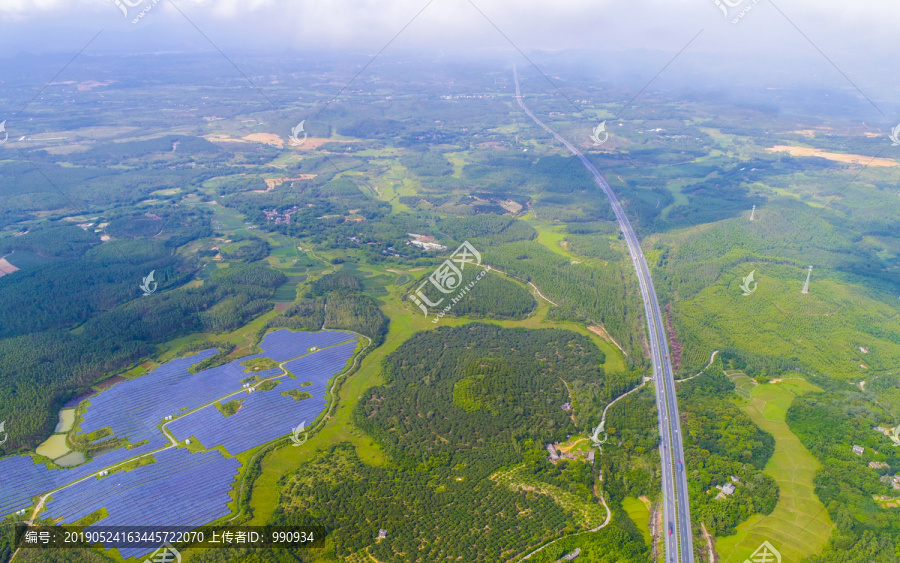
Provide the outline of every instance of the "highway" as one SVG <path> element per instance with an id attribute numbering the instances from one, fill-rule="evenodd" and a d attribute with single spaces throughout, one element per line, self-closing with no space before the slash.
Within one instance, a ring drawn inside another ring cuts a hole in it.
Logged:
<path id="1" fill-rule="evenodd" d="M 674 383 L 674 375 L 670 360 L 666 332 L 651 275 L 637 238 L 624 211 L 606 180 L 579 150 L 536 117 L 522 101 L 517 72 L 513 66 L 517 102 L 527 115 L 562 144 L 574 155 L 578 157 L 608 198 L 625 238 L 639 282 L 648 328 L 659 422 L 664 520 L 665 561 L 671 563 L 694 563 L 687 485 L 684 464 L 681 429 Z"/>

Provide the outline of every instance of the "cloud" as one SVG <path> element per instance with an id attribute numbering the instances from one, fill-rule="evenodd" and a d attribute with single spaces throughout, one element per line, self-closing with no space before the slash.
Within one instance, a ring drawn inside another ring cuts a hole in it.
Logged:
<path id="1" fill-rule="evenodd" d="M 868 2 L 781 0 L 744 0 L 745 4 L 759 1 L 737 26 L 724 17 L 712 0 L 535 0 L 263 0 L 5 0 L 0 3 L 0 21 L 8 23 L 0 37 L 0 53 L 74 51 L 102 27 L 104 35 L 90 48 L 95 51 L 144 52 L 170 46 L 172 50 L 213 49 L 197 29 L 218 47 L 233 53 L 243 49 L 282 52 L 285 48 L 343 50 L 373 54 L 390 44 L 389 52 L 430 50 L 450 54 L 488 50 L 516 56 L 516 52 L 587 50 L 610 52 L 640 49 L 677 53 L 698 31 L 704 30 L 687 52 L 707 54 L 711 68 L 733 67 L 750 58 L 772 55 L 825 62 L 818 50 L 825 52 L 839 67 L 855 71 L 861 61 L 891 60 L 896 40 L 895 22 L 900 21 L 900 4 L 894 0 L 873 0 Z M 153 2 L 159 3 L 135 25 L 130 22 L 138 12 Z M 140 41 L 128 36 L 140 27 Z M 116 2 L 129 8 L 125 18 Z"/>

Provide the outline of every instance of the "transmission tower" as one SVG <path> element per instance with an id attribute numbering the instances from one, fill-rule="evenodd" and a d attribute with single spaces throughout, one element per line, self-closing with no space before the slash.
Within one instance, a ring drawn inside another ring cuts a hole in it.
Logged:
<path id="1" fill-rule="evenodd" d="M 756 207 L 757 206 L 753 205 L 750 218 L 750 222 L 754 220 L 755 211 Z"/>
<path id="2" fill-rule="evenodd" d="M 801 293 L 804 294 L 808 294 L 809 290 L 809 286 L 810 278 L 813 267 L 811 264 L 808 269 L 808 274 Z"/>

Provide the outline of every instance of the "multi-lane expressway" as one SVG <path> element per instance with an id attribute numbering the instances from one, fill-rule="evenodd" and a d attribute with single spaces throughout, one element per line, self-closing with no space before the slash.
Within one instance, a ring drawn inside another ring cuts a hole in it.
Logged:
<path id="1" fill-rule="evenodd" d="M 661 457 L 664 521 L 665 561 L 669 563 L 694 563 L 688 496 L 680 422 L 674 384 L 674 376 L 669 356 L 666 332 L 651 275 L 637 238 L 624 211 L 606 180 L 586 157 L 571 143 L 562 137 L 536 117 L 522 101 L 517 72 L 514 66 L 514 76 L 517 102 L 524 112 L 572 153 L 578 157 L 608 198 L 625 238 L 638 279 L 648 326 L 661 439 L 660 450 Z"/>

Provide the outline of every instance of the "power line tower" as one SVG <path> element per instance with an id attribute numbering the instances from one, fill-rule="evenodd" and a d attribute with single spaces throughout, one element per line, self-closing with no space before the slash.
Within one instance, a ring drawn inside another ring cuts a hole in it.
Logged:
<path id="1" fill-rule="evenodd" d="M 809 286 L 810 278 L 813 267 L 811 264 L 808 269 L 808 274 L 801 293 L 804 294 L 808 294 L 809 290 Z"/>
<path id="2" fill-rule="evenodd" d="M 755 211 L 756 207 L 757 206 L 753 205 L 750 218 L 750 222 L 754 220 Z"/>

